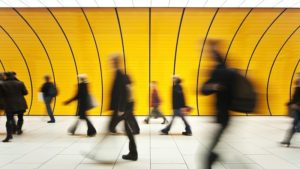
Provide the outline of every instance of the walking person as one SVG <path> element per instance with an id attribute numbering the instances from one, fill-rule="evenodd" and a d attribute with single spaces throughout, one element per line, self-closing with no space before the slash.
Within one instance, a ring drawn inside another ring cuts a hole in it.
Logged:
<path id="1" fill-rule="evenodd" d="M 211 144 L 208 150 L 207 163 L 206 169 L 211 169 L 212 164 L 217 160 L 218 156 L 215 152 L 213 152 L 227 126 L 228 126 L 230 118 L 229 111 L 230 107 L 230 103 L 232 99 L 233 87 L 233 75 L 232 71 L 228 69 L 224 62 L 221 54 L 218 50 L 219 46 L 218 41 L 208 41 L 209 47 L 209 54 L 212 58 L 217 64 L 213 70 L 209 79 L 202 87 L 202 94 L 207 95 L 216 94 L 216 122 L 220 125 L 214 136 Z"/>
<path id="2" fill-rule="evenodd" d="M 116 133 L 116 126 L 123 120 L 124 120 L 123 116 L 119 116 L 118 114 L 121 104 L 120 104 L 122 99 L 120 93 L 122 89 L 122 85 L 124 84 L 124 79 L 125 75 L 121 69 L 120 66 L 120 56 L 118 53 L 117 55 L 113 55 L 110 59 L 111 59 L 112 66 L 115 72 L 115 78 L 112 86 L 111 95 L 110 105 L 109 110 L 113 111 L 112 112 L 112 116 L 109 123 L 109 131 L 112 133 Z M 138 134 L 140 133 L 140 129 L 138 124 L 134 116 L 131 116 L 129 122 L 133 131 L 133 134 Z"/>
<path id="3" fill-rule="evenodd" d="M 294 119 L 293 120 L 291 127 L 287 132 L 285 138 L 281 143 L 283 145 L 290 146 L 290 143 L 293 137 L 296 132 L 296 128 L 298 124 L 300 121 L 300 73 L 297 73 L 297 78 L 295 82 L 295 90 L 293 96 L 291 100 L 287 105 Z"/>
<path id="4" fill-rule="evenodd" d="M 25 112 L 28 107 L 25 99 L 24 96 L 28 94 L 28 92 L 23 82 L 19 80 L 16 80 L 15 74 L 11 72 L 7 72 L 6 74 L 5 72 L 5 79 L 6 79 L 0 86 L 0 93 L 2 97 L 3 95 L 4 104 L 4 108 L 7 120 L 6 125 L 7 135 L 3 142 L 9 142 L 13 137 L 14 123 L 14 115 L 18 115 L 18 119 L 16 129 L 16 134 L 20 135 L 23 133 L 22 128 L 24 122 L 23 117 L 23 116 Z"/>
<path id="5" fill-rule="evenodd" d="M 54 97 L 56 97 L 57 93 L 57 89 L 53 82 L 50 81 L 50 76 L 48 75 L 47 74 L 44 78 L 45 82 L 42 86 L 40 91 L 41 91 L 43 95 L 43 99 L 46 107 L 47 112 L 50 118 L 50 122 L 49 120 L 48 123 L 55 123 L 55 120 L 51 106 L 51 103 Z"/>
<path id="6" fill-rule="evenodd" d="M 156 81 L 152 81 L 151 86 L 152 90 L 151 95 L 151 105 L 152 109 L 150 113 L 149 112 L 149 116 L 143 121 L 147 124 L 149 123 L 151 117 L 158 118 L 160 117 L 164 119 L 163 120 L 162 124 L 164 124 L 168 122 L 165 116 L 160 112 L 159 107 L 161 103 L 160 96 L 159 98 L 157 87 L 157 83 Z"/>
<path id="7" fill-rule="evenodd" d="M 184 110 L 189 106 L 186 106 L 185 99 L 181 83 L 182 80 L 177 76 L 173 76 L 173 85 L 172 96 L 173 114 L 172 118 L 168 126 L 161 130 L 162 134 L 168 134 L 170 130 L 174 120 L 177 116 L 181 118 L 183 121 L 185 125 L 185 131 L 181 133 L 184 135 L 191 136 L 192 134 L 191 128 L 185 117 Z"/>
<path id="8" fill-rule="evenodd" d="M 81 120 L 85 120 L 87 124 L 88 129 L 87 131 L 87 135 L 91 137 L 92 136 L 96 135 L 96 130 L 93 125 L 89 119 L 86 114 L 86 112 L 94 107 L 91 97 L 89 93 L 88 86 L 87 75 L 83 74 L 79 74 L 81 75 L 78 75 L 79 84 L 78 85 L 78 89 L 76 95 L 70 99 L 64 102 L 64 105 L 67 105 L 74 101 L 78 100 L 77 116 L 78 114 L 79 118 L 73 126 L 69 129 L 69 133 L 73 135 L 74 135 L 80 121 Z"/>

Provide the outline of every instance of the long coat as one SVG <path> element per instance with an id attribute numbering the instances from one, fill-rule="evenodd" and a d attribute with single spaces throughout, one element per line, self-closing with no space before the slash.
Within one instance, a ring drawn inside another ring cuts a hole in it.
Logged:
<path id="1" fill-rule="evenodd" d="M 8 80 L 1 83 L 0 88 L 0 93 L 4 100 L 4 109 L 6 113 L 13 113 L 21 111 L 25 111 L 28 107 L 25 99 L 24 96 L 28 94 L 28 92 L 23 82 L 15 80 Z"/>
<path id="2" fill-rule="evenodd" d="M 116 72 L 115 78 L 113 83 L 113 87 L 111 93 L 110 110 L 124 112 L 126 108 L 127 99 L 127 95 L 126 90 L 127 92 L 126 85 L 126 77 L 120 69 L 119 68 Z"/>

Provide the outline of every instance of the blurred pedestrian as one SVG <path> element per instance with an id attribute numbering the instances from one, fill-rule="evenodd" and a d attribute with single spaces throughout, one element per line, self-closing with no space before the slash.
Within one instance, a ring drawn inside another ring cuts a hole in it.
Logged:
<path id="1" fill-rule="evenodd" d="M 159 98 L 157 87 L 157 83 L 156 81 L 152 81 L 151 84 L 152 91 L 151 92 L 151 105 L 152 109 L 150 113 L 149 112 L 149 116 L 143 121 L 148 124 L 150 120 L 151 117 L 154 117 L 155 119 L 160 117 L 164 119 L 163 120 L 162 124 L 164 124 L 168 122 L 165 116 L 160 112 L 159 107 L 161 103 L 160 96 Z"/>
<path id="2" fill-rule="evenodd" d="M 7 135 L 3 142 L 9 142 L 13 137 L 12 135 L 14 131 L 13 132 L 14 120 L 14 115 L 18 116 L 17 128 L 16 129 L 16 134 L 20 135 L 23 133 L 22 128 L 24 120 L 23 121 L 23 116 L 27 108 L 27 104 L 25 99 L 24 96 L 28 94 L 28 92 L 23 82 L 19 80 L 15 77 L 15 73 L 10 72 L 6 72 L 8 73 L 5 73 L 6 80 L 1 84 L 0 88 L 0 92 L 3 97 L 4 101 L 4 109 L 6 114 L 7 120 L 6 125 Z"/>
<path id="3" fill-rule="evenodd" d="M 233 81 L 233 71 L 229 70 L 226 65 L 219 50 L 219 41 L 211 40 L 208 43 L 209 54 L 217 64 L 213 70 L 209 79 L 202 87 L 202 93 L 205 95 L 216 94 L 216 120 L 219 125 L 219 127 L 214 136 L 211 144 L 208 150 L 207 163 L 206 169 L 211 169 L 211 167 L 214 162 L 219 156 L 213 151 L 220 139 L 223 133 L 227 127 L 229 123 L 230 118 L 229 111 L 230 107 L 230 103 L 232 99 Z"/>
<path id="4" fill-rule="evenodd" d="M 109 123 L 109 131 L 112 133 L 116 133 L 116 127 L 120 121 L 124 120 L 123 117 L 118 115 L 118 111 L 119 113 L 121 108 L 122 109 L 124 102 L 123 104 L 122 99 L 123 99 L 120 94 L 124 83 L 125 75 L 121 69 L 120 66 L 120 56 L 121 55 L 117 54 L 110 57 L 112 65 L 112 66 L 115 72 L 115 76 L 114 81 L 112 86 L 111 95 L 110 105 L 109 109 L 112 111 L 112 115 L 111 119 Z M 140 129 L 136 120 L 134 117 L 131 117 L 129 121 L 130 124 L 133 131 L 133 134 L 138 134 L 140 133 Z"/>
<path id="5" fill-rule="evenodd" d="M 50 76 L 48 75 L 47 74 L 44 78 L 45 82 L 42 86 L 40 91 L 41 91 L 43 95 L 43 99 L 46 107 L 47 112 L 50 118 L 50 122 L 49 120 L 48 123 L 55 123 L 55 120 L 51 106 L 51 101 L 52 103 L 53 98 L 57 96 L 57 89 L 53 82 L 50 81 Z"/>
<path id="6" fill-rule="evenodd" d="M 192 135 L 191 127 L 190 126 L 185 117 L 185 113 L 184 112 L 187 107 L 186 104 L 184 95 L 183 90 L 181 85 L 181 81 L 183 81 L 177 76 L 173 76 L 173 85 L 172 96 L 173 114 L 172 118 L 168 126 L 161 130 L 162 134 L 168 134 L 170 130 L 174 120 L 177 116 L 181 118 L 183 121 L 185 125 L 185 131 L 181 133 L 184 135 L 188 135 L 188 136 Z"/>
<path id="7" fill-rule="evenodd" d="M 283 145 L 287 145 L 289 148 L 291 140 L 296 132 L 297 128 L 298 126 L 299 128 L 300 118 L 300 73 L 297 73 L 297 78 L 295 82 L 295 90 L 292 99 L 287 104 L 288 108 L 293 119 L 291 127 L 287 132 L 285 138 L 281 143 Z"/>
<path id="8" fill-rule="evenodd" d="M 77 116 L 78 114 L 79 118 L 74 125 L 70 127 L 69 132 L 70 134 L 74 135 L 80 121 L 81 120 L 85 120 L 88 128 L 87 133 L 88 136 L 93 136 L 97 134 L 96 130 L 93 125 L 89 119 L 86 114 L 86 112 L 94 107 L 92 99 L 90 94 L 89 93 L 88 86 L 87 75 L 83 74 L 79 74 L 81 75 L 78 75 L 79 84 L 78 85 L 78 89 L 76 95 L 70 99 L 64 102 L 65 105 L 67 105 L 74 101 L 78 100 Z"/>

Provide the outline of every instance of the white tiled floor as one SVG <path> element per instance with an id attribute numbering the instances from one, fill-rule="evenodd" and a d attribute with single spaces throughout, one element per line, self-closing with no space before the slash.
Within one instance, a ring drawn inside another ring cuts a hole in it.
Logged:
<path id="1" fill-rule="evenodd" d="M 128 140 L 123 134 L 123 123 L 118 126 L 119 135 L 109 135 L 103 140 L 106 131 L 105 130 L 109 117 L 91 117 L 93 124 L 98 128 L 98 136 L 90 138 L 85 136 L 86 128 L 85 123 L 82 123 L 75 136 L 67 135 L 67 128 L 74 122 L 75 117 L 57 117 L 57 124 L 46 124 L 47 117 L 25 117 L 24 134 L 21 136 L 15 136 L 11 143 L 0 143 L 0 168 L 7 169 L 203 169 L 204 158 L 214 132 L 217 126 L 213 123 L 211 117 L 188 117 L 188 121 L 192 124 L 193 136 L 181 136 L 184 127 L 179 118 L 174 124 L 169 136 L 160 135 L 159 131 L 165 126 L 160 124 L 160 119 L 153 119 L 150 125 L 147 125 L 142 122 L 145 117 L 138 117 L 141 129 L 141 134 L 136 137 L 139 155 L 139 160 L 135 162 L 127 161 L 122 160 L 121 155 L 128 153 Z M 286 130 L 289 126 L 291 120 L 286 117 L 234 117 L 229 127 L 216 150 L 220 155 L 219 161 L 214 164 L 213 169 L 300 169 L 300 138 L 297 134 L 294 139 L 291 148 L 280 147 L 278 143 L 283 139 Z M 0 137 L 5 138 L 5 117 L 0 117 Z M 99 160 L 95 161 L 88 158 L 87 154 L 92 154 L 92 152 L 97 152 L 95 157 Z"/>

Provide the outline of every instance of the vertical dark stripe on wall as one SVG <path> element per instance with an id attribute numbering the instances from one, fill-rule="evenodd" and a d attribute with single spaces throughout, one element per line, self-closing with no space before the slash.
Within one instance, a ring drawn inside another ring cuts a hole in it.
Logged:
<path id="1" fill-rule="evenodd" d="M 117 8 L 115 8 L 115 11 L 118 23 L 120 33 L 122 45 L 123 54 L 124 64 L 124 71 L 126 75 L 126 59 L 125 50 L 123 38 L 122 30 L 119 16 Z"/>
<path id="2" fill-rule="evenodd" d="M 21 55 L 24 62 L 26 66 L 30 80 L 31 93 L 31 97 L 30 104 L 28 111 L 28 115 L 30 115 L 31 107 L 32 109 L 33 95 L 33 87 L 31 74 L 28 64 L 24 55 L 22 51 L 18 45 L 9 33 L 1 26 L 0 27 L 6 34 L 11 40 L 14 44 L 18 50 L 20 54 Z"/>
<path id="3" fill-rule="evenodd" d="M 51 59 L 47 50 L 43 42 L 40 37 L 35 30 L 31 25 L 26 19 L 17 9 L 13 8 L 13 9 L 23 20 L 28 26 L 35 35 L 36 37 L 39 41 L 42 46 L 44 51 L 46 55 L 51 68 L 54 83 L 56 86 L 56 80 L 54 70 Z M 55 112 L 56 98 L 55 96 L 54 100 L 54 104 L 52 110 L 53 108 L 53 113 Z"/>
<path id="4" fill-rule="evenodd" d="M 149 43 L 148 41 L 149 45 L 149 66 L 148 64 L 149 68 L 149 87 L 148 85 L 149 93 L 149 103 L 148 101 L 149 106 L 147 107 L 149 107 L 148 111 L 149 115 L 151 111 L 150 99 L 151 101 L 151 85 L 150 87 L 151 81 L 151 8 L 149 8 L 149 29 L 148 27 L 149 31 Z"/>
<path id="5" fill-rule="evenodd" d="M 247 67 L 245 72 L 245 76 L 246 78 L 248 73 L 249 67 L 251 62 L 255 52 L 256 52 L 256 50 L 259 45 L 261 41 L 264 37 L 268 31 L 278 19 L 287 9 L 285 8 L 271 23 L 261 36 L 260 38 L 256 44 L 256 46 L 255 46 L 253 51 L 252 52 L 250 57 L 248 61 Z"/>
<path id="6" fill-rule="evenodd" d="M 215 16 L 213 16 L 209 26 L 203 42 L 201 51 L 199 59 L 198 68 L 197 74 L 196 89 L 196 98 L 197 110 L 198 116 L 200 115 L 199 110 L 198 96 L 199 92 L 199 79 L 200 69 L 203 53 L 205 44 L 209 33 L 212 25 L 214 21 L 215 17 L 216 17 L 219 10 L 219 9 L 218 7 L 214 15 Z"/>
<path id="7" fill-rule="evenodd" d="M 249 9 L 249 11 L 240 24 L 233 37 L 230 43 L 224 59 L 225 64 L 226 62 L 227 58 L 233 42 L 234 42 L 235 38 L 243 24 L 250 14 L 252 12 L 253 8 L 252 7 L 250 11 Z"/>
<path id="8" fill-rule="evenodd" d="M 95 35 L 94 34 L 92 27 L 86 14 L 83 8 L 81 8 L 83 14 L 88 24 L 90 31 L 92 35 L 93 39 L 96 49 L 97 55 L 99 66 L 100 75 L 101 83 L 101 91 L 102 95 L 101 96 L 101 100 L 100 115 L 102 115 L 103 107 L 103 82 L 102 67 L 100 56 L 99 50 Z"/>
<path id="9" fill-rule="evenodd" d="M 290 82 L 289 88 L 289 92 L 290 102 L 292 99 L 292 87 L 294 79 L 295 74 L 297 70 L 300 60 L 299 58 L 297 62 L 297 63 L 294 69 Z"/>
<path id="10" fill-rule="evenodd" d="M 1 59 L 0 58 L 0 62 L 1 66 L 4 71 L 5 73 L 6 71 L 5 66 L 4 65 Z"/>
<path id="11" fill-rule="evenodd" d="M 272 116 L 272 114 L 269 103 L 269 83 L 273 70 L 273 66 L 274 68 L 275 62 L 276 62 L 279 55 L 286 44 L 290 39 L 297 31 L 300 28 L 300 24 L 289 36 L 285 41 L 279 50 L 274 59 L 272 65 L 270 69 L 268 78 L 267 83 L 267 90 L 266 95 L 268 110 L 271 116 Z"/>
<path id="12" fill-rule="evenodd" d="M 180 37 L 180 33 L 183 20 L 185 11 L 185 8 L 183 8 L 181 17 L 179 26 L 178 31 L 176 44 L 174 58 L 173 74 L 174 76 L 176 72 L 176 65 L 177 53 L 178 45 Z"/>
<path id="13" fill-rule="evenodd" d="M 59 22 L 55 16 L 49 8 L 47 8 L 47 9 L 52 16 L 55 21 L 59 27 L 62 32 L 67 43 L 71 52 L 75 68 L 76 72 L 76 77 L 78 85 L 79 84 L 79 80 L 77 76 L 78 76 L 78 71 L 77 64 L 73 50 L 68 38 L 64 30 Z M 77 105 L 76 116 L 78 113 L 78 102 Z"/>

